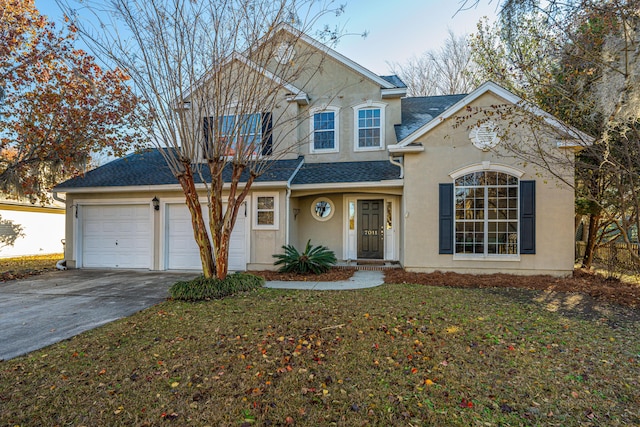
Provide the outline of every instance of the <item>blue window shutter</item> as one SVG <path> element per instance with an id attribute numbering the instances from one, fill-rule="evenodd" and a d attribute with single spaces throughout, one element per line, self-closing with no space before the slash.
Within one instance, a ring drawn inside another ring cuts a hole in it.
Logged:
<path id="1" fill-rule="evenodd" d="M 273 142 L 272 129 L 273 125 L 272 120 L 272 112 L 267 112 L 262 114 L 262 144 L 261 155 L 266 156 L 271 155 L 273 150 Z"/>
<path id="2" fill-rule="evenodd" d="M 453 183 L 443 183 L 439 185 L 439 254 L 453 254 L 453 250 L 454 236 L 453 232 L 454 224 L 454 208 L 453 203 L 454 187 Z"/>
<path id="3" fill-rule="evenodd" d="M 212 117 L 203 117 L 203 125 L 204 141 L 204 145 L 202 148 L 202 153 L 205 158 L 207 158 L 207 155 L 211 150 L 210 142 L 211 126 L 213 119 Z"/>
<path id="4" fill-rule="evenodd" d="M 535 181 L 520 181 L 520 254 L 535 254 L 535 209 Z"/>

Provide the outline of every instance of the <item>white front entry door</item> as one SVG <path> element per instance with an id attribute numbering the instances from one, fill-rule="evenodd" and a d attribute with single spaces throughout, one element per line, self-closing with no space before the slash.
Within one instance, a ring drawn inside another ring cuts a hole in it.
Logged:
<path id="1" fill-rule="evenodd" d="M 151 268 L 152 234 L 152 211 L 149 204 L 132 204 L 130 205 L 89 205 L 81 206 L 81 244 L 82 258 L 81 267 L 100 268 Z"/>

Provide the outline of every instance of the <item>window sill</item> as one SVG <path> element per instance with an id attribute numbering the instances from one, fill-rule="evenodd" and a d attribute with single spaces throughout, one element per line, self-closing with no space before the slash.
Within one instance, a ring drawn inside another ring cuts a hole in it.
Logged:
<path id="1" fill-rule="evenodd" d="M 516 262 L 521 260 L 519 255 L 477 255 L 457 254 L 453 254 L 453 261 L 474 261 L 489 262 L 493 261 L 502 262 Z"/>
<path id="2" fill-rule="evenodd" d="M 355 152 L 363 152 L 376 151 L 380 151 L 384 150 L 384 147 L 356 147 L 355 150 Z"/>
<path id="3" fill-rule="evenodd" d="M 340 151 L 336 148 L 328 149 L 312 149 L 314 148 L 310 149 L 310 154 L 322 154 L 337 153 Z"/>
<path id="4" fill-rule="evenodd" d="M 274 231 L 275 230 L 279 230 L 279 228 L 278 226 L 268 225 L 254 225 L 253 228 L 253 230 L 257 230 L 261 231 L 266 230 Z"/>

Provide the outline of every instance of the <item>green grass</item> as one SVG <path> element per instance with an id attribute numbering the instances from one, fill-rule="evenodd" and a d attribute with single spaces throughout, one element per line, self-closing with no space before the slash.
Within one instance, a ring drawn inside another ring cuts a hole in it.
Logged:
<path id="1" fill-rule="evenodd" d="M 371 290 L 330 292 L 263 290 L 203 303 L 166 302 L 138 314 L 29 355 L 0 363 L 0 425 L 149 426 L 163 425 L 258 426 L 272 425 L 405 426 L 611 426 L 640 424 L 640 323 L 636 312 L 608 306 L 577 313 L 546 310 L 545 294 L 530 291 L 458 289 L 407 285 L 385 285 Z"/>

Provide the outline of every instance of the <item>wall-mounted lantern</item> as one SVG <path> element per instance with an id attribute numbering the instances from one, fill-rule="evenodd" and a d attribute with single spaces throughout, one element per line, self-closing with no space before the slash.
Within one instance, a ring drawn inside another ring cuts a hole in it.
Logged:
<path id="1" fill-rule="evenodd" d="M 159 200 L 155 195 L 154 198 L 152 200 L 152 205 L 153 203 L 154 210 L 159 211 L 160 206 L 159 205 Z"/>

